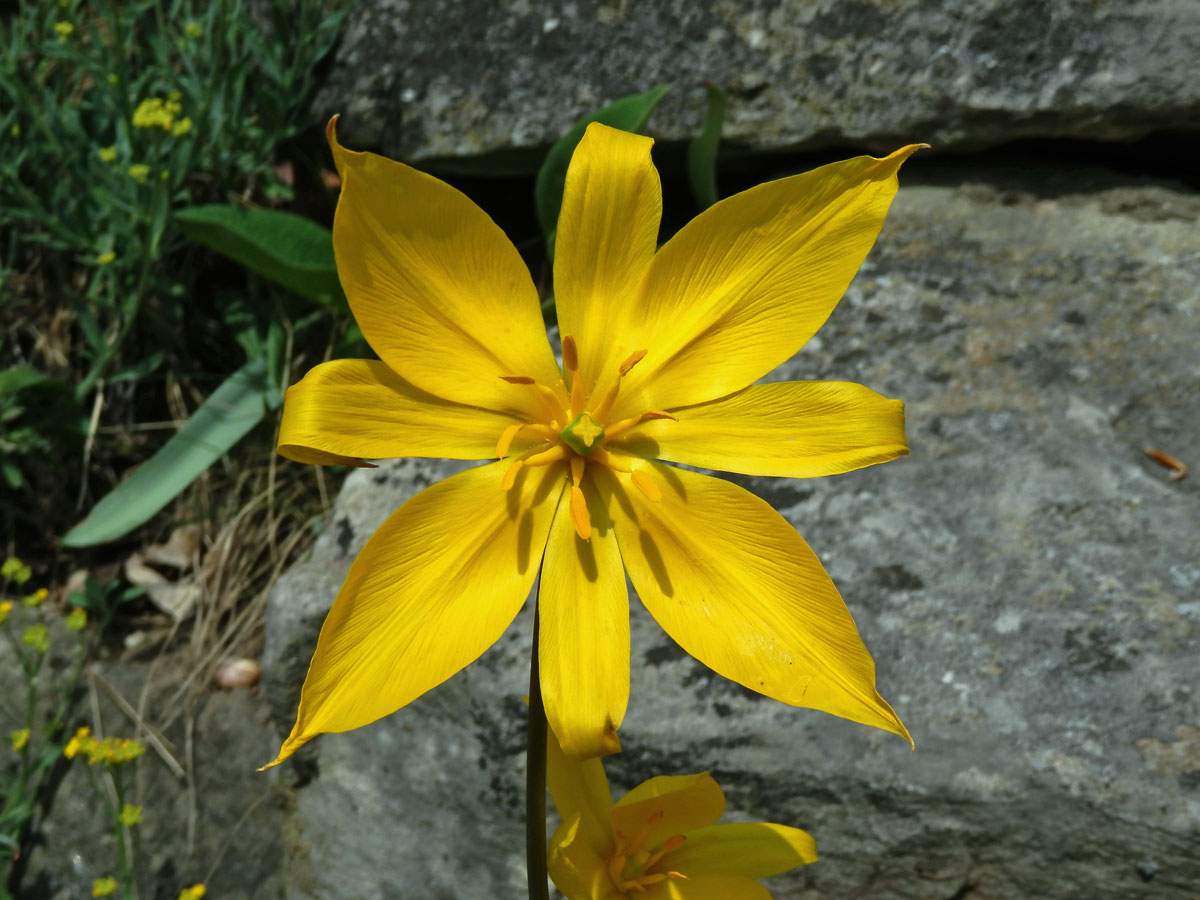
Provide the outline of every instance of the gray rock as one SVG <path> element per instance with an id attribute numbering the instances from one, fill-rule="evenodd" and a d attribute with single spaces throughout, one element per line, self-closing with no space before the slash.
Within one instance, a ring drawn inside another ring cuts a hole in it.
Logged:
<path id="1" fill-rule="evenodd" d="M 725 138 L 734 145 L 760 152 L 853 145 L 883 150 L 921 139 L 943 148 L 990 145 L 1035 136 L 1124 141 L 1157 130 L 1197 129 L 1200 83 L 1193 75 L 1200 52 L 1200 7 L 1190 0 L 1098 0 L 1091 2 L 952 0 L 942 3 L 894 3 L 881 0 L 664 0 L 652 3 L 604 0 L 562 2 L 451 0 L 434 4 L 401 0 L 366 0 L 354 10 L 327 82 L 314 103 L 318 116 L 345 113 L 340 132 L 347 145 L 380 148 L 397 159 L 451 161 L 487 155 L 490 174 L 505 164 L 524 171 L 575 119 L 618 97 L 670 82 L 677 86 L 651 121 L 651 133 L 666 139 L 688 139 L 698 131 L 703 108 L 702 82 L 710 81 L 731 90 Z"/>
<path id="2" fill-rule="evenodd" d="M 915 754 L 897 737 L 751 695 L 682 654 L 633 600 L 633 686 L 621 753 L 606 761 L 614 787 L 626 788 L 654 774 L 711 770 L 727 792 L 731 819 L 780 821 L 808 829 L 817 839 L 822 861 L 768 883 L 777 900 L 871 897 L 875 900 L 1190 899 L 1200 884 L 1200 618 L 1200 487 L 1194 477 L 1175 482 L 1141 450 L 1147 443 L 1186 459 L 1200 443 L 1200 256 L 1195 229 L 1200 199 L 1164 186 L 1123 184 L 1075 171 L 1066 183 L 1028 170 L 1010 184 L 957 171 L 957 184 L 906 180 L 876 249 L 824 330 L 776 377 L 854 379 L 907 402 L 911 456 L 884 466 L 815 481 L 736 479 L 777 507 L 807 538 L 837 581 L 878 664 L 878 683 L 917 739 Z M 371 727 L 314 741 L 291 821 L 291 898 L 487 898 L 523 896 L 521 694 L 526 691 L 529 611 L 482 660 L 409 707 Z M 448 471 L 443 464 L 406 462 L 352 475 L 313 560 L 281 582 L 270 603 L 269 639 L 279 667 L 272 682 L 289 723 L 302 665 L 345 565 L 377 523 L 415 489 Z"/>

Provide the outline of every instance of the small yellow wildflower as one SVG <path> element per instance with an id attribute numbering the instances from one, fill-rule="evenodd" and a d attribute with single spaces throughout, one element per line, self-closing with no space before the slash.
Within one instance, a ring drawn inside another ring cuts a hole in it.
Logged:
<path id="1" fill-rule="evenodd" d="M 65 757 L 72 760 L 81 750 L 86 752 L 88 745 L 95 741 L 91 736 L 90 728 L 84 726 L 79 728 L 68 742 L 63 751 Z"/>
<path id="2" fill-rule="evenodd" d="M 142 755 L 145 751 L 145 747 L 135 740 L 127 738 L 108 738 L 98 741 L 92 738 L 83 749 L 87 752 L 89 764 L 94 765 L 101 763 L 112 765 L 117 765 L 131 761 Z"/>
<path id="3" fill-rule="evenodd" d="M 114 894 L 118 886 L 118 882 L 114 879 L 110 877 L 105 877 L 94 880 L 92 890 L 92 897 L 107 897 Z"/>
<path id="4" fill-rule="evenodd" d="M 183 889 L 180 893 L 178 900 L 200 900 L 206 895 L 206 888 L 202 883 L 198 883 L 190 887 Z"/>
<path id="5" fill-rule="evenodd" d="M 12 732 L 10 736 L 11 746 L 14 751 L 21 751 L 27 744 L 31 733 L 29 728 L 22 728 Z"/>
<path id="6" fill-rule="evenodd" d="M 25 630 L 22 636 L 22 643 L 31 647 L 38 652 L 43 653 L 47 653 L 49 646 L 49 640 L 47 631 L 45 626 L 40 624 L 30 626 Z"/>
<path id="7" fill-rule="evenodd" d="M 48 590 L 43 587 L 23 597 L 22 600 L 23 605 L 28 608 L 35 608 L 41 605 L 48 597 Z"/>
<path id="8" fill-rule="evenodd" d="M 11 601 L 0 602 L 0 624 L 6 622 L 12 609 L 13 605 Z"/>
<path id="9" fill-rule="evenodd" d="M 120 80 L 116 73 L 108 73 L 107 80 L 109 84 L 114 86 L 118 84 Z"/>
<path id="10" fill-rule="evenodd" d="M 197 22 L 189 22 L 185 27 L 185 33 L 186 37 L 193 39 L 201 36 L 204 32 L 203 26 Z"/>
<path id="11" fill-rule="evenodd" d="M 115 146 L 109 146 L 98 149 L 98 154 L 101 160 L 105 162 L 111 162 L 115 160 L 117 153 Z"/>
<path id="12" fill-rule="evenodd" d="M 20 136 L 21 131 L 19 123 L 14 123 L 10 130 L 10 135 L 15 138 Z"/>
<path id="13" fill-rule="evenodd" d="M 54 29 L 63 40 L 74 32 L 74 26 L 70 22 L 64 21 L 55 22 Z"/>
<path id="14" fill-rule="evenodd" d="M 126 803 L 123 807 L 118 817 L 120 824 L 126 827 L 132 827 L 139 824 L 143 821 L 143 812 L 142 807 Z"/>
<path id="15" fill-rule="evenodd" d="M 32 575 L 30 567 L 26 565 L 19 559 L 15 557 L 8 557 L 0 567 L 0 577 L 11 580 L 18 585 L 22 585 L 30 579 Z"/>
<path id="16" fill-rule="evenodd" d="M 144 183 L 151 171 L 149 166 L 145 164 L 135 164 L 128 167 L 127 174 L 138 183 Z"/>
<path id="17" fill-rule="evenodd" d="M 75 607 L 67 616 L 65 620 L 65 624 L 67 628 L 73 631 L 81 631 L 86 627 L 87 621 L 87 613 L 85 609 L 81 607 Z"/>
<path id="18" fill-rule="evenodd" d="M 180 95 L 176 92 L 172 92 L 167 100 L 157 97 L 149 97 L 142 100 L 134 112 L 132 120 L 134 127 L 143 129 L 159 127 L 170 132 L 176 117 L 181 110 Z"/>
<path id="19" fill-rule="evenodd" d="M 184 117 L 175 122 L 171 130 L 172 135 L 177 137 L 188 133 L 192 127 L 192 122 L 189 117 Z"/>
<path id="20" fill-rule="evenodd" d="M 96 262 L 100 265 L 106 266 L 110 264 L 115 260 L 116 256 L 115 252 L 111 251 L 107 251 L 96 256 Z"/>

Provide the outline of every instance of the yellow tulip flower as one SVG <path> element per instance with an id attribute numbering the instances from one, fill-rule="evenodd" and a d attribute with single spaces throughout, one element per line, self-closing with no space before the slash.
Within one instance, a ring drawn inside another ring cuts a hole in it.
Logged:
<path id="1" fill-rule="evenodd" d="M 691 775 L 653 777 L 613 802 L 603 767 L 599 759 L 569 760 L 550 734 L 548 741 L 547 783 L 562 822 L 549 842 L 548 869 L 552 879 L 567 900 L 702 900 L 770 900 L 770 893 L 757 880 L 817 861 L 816 846 L 811 836 L 800 829 L 772 823 L 716 823 L 726 809 L 722 789 L 707 772 Z"/>
<path id="2" fill-rule="evenodd" d="M 286 393 L 278 450 L 304 463 L 358 465 L 365 459 L 412 456 L 499 460 L 455 475 L 418 493 L 382 524 L 357 557 L 327 617 L 302 692 L 297 720 L 275 763 L 318 734 L 354 729 L 395 711 L 471 663 L 505 631 L 525 601 L 539 571 L 541 686 L 549 724 L 569 755 L 579 757 L 614 752 L 630 689 L 627 573 L 644 605 L 682 648 L 717 672 L 762 694 L 909 736 L 875 688 L 874 665 L 837 590 L 808 545 L 769 505 L 735 484 L 655 460 L 760 476 L 811 477 L 844 472 L 904 455 L 903 406 L 860 385 L 840 382 L 754 383 L 795 353 L 823 324 L 867 255 L 897 188 L 896 171 L 918 144 L 881 159 L 861 157 L 751 188 L 710 207 L 656 250 L 662 201 L 649 138 L 590 124 L 569 165 L 557 233 L 553 280 L 563 349 L 561 370 L 545 334 L 536 288 L 517 250 L 484 212 L 456 189 L 407 165 L 338 144 L 334 117 L 327 131 L 342 185 L 332 233 L 339 275 L 357 322 L 380 360 L 335 360 L 317 366 Z"/>

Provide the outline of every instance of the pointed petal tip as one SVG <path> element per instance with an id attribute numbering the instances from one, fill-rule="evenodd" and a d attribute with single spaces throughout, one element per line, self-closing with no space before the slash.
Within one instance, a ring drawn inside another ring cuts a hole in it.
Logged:
<path id="1" fill-rule="evenodd" d="M 256 771 L 263 772 L 280 764 L 289 758 L 297 750 L 311 739 L 311 736 L 305 737 L 298 736 L 295 731 L 283 742 L 277 755 L 272 761 L 258 768 Z"/>
<path id="2" fill-rule="evenodd" d="M 875 162 L 872 168 L 877 177 L 884 178 L 894 175 L 906 160 L 920 149 L 930 149 L 930 145 L 923 143 L 913 143 L 900 148 L 883 158 L 875 158 Z"/>

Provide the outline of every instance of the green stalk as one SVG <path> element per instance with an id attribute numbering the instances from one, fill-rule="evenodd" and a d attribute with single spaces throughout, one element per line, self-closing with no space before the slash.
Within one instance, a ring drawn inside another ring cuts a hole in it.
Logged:
<path id="1" fill-rule="evenodd" d="M 526 847 L 529 900 L 549 900 L 547 881 L 546 799 L 547 721 L 541 693 L 538 653 L 539 635 L 539 604 L 535 602 L 530 671 L 527 741 L 526 818 Z"/>

